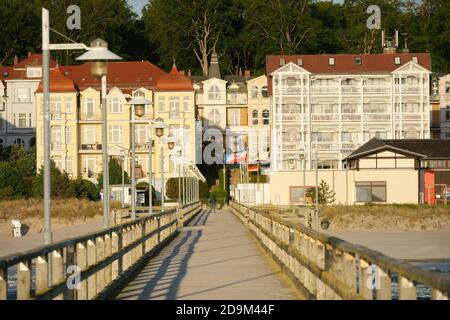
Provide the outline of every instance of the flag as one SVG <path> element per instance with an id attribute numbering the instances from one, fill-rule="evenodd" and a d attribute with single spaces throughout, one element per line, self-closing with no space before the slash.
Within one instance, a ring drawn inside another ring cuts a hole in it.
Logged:
<path id="1" fill-rule="evenodd" d="M 226 156 L 226 164 L 235 164 L 245 162 L 247 159 L 247 152 L 246 150 L 242 150 L 242 151 L 235 153 L 227 155 Z"/>

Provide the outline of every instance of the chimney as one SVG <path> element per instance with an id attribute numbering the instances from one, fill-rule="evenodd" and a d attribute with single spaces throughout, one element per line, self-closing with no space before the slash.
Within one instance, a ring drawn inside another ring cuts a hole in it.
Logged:
<path id="1" fill-rule="evenodd" d="M 188 77 L 191 77 L 192 76 L 191 71 L 189 68 L 188 73 Z"/>
<path id="2" fill-rule="evenodd" d="M 251 75 L 251 74 L 250 70 L 245 70 L 245 77 L 250 77 Z"/>
<path id="3" fill-rule="evenodd" d="M 239 68 L 239 76 L 242 76 L 243 75 L 242 68 Z"/>
<path id="4" fill-rule="evenodd" d="M 14 66 L 18 64 L 18 58 L 16 54 L 14 57 L 13 64 Z"/>
<path id="5" fill-rule="evenodd" d="M 181 76 L 185 76 L 185 71 L 184 70 L 180 70 L 179 73 Z"/>
<path id="6" fill-rule="evenodd" d="M 31 57 L 32 53 L 30 50 L 28 53 L 28 57 Z"/>

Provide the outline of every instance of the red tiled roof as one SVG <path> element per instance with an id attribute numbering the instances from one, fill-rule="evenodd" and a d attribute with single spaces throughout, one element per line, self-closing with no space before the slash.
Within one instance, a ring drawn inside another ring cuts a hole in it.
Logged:
<path id="1" fill-rule="evenodd" d="M 77 91 L 75 87 L 75 85 L 73 81 L 67 77 L 63 75 L 59 67 L 50 71 L 50 92 L 55 93 L 64 93 L 75 92 Z M 37 90 L 37 93 L 42 93 L 43 91 L 43 82 L 41 81 Z"/>
<path id="2" fill-rule="evenodd" d="M 20 68 L 25 68 L 29 66 L 42 66 L 42 61 L 43 57 L 42 54 L 30 54 L 32 55 L 28 57 L 18 63 L 17 65 L 13 66 L 15 69 Z M 50 68 L 54 68 L 56 67 L 56 63 L 54 60 L 50 59 Z"/>
<path id="3" fill-rule="evenodd" d="M 176 66 L 173 66 L 171 72 L 166 76 L 160 79 L 157 83 L 157 91 L 193 91 L 193 84 L 192 80 L 185 76 L 180 74 Z"/>
<path id="4" fill-rule="evenodd" d="M 414 57 L 418 57 L 418 64 L 426 69 L 431 71 L 431 58 L 429 53 L 398 53 L 394 54 L 343 54 L 303 55 L 270 55 L 266 57 L 266 68 L 268 77 L 271 78 L 271 74 L 280 68 L 280 59 L 284 58 L 287 65 L 290 62 L 297 64 L 300 58 L 303 62 L 302 68 L 314 74 L 359 74 L 382 73 L 391 73 L 402 66 L 411 61 Z M 395 57 L 400 57 L 401 61 L 400 65 L 395 64 Z M 335 64 L 329 66 L 329 58 L 334 58 Z M 361 58 L 361 66 L 355 63 L 355 58 Z M 271 95 L 272 89 L 272 81 L 269 81 L 269 92 Z"/>
<path id="5" fill-rule="evenodd" d="M 167 75 L 168 74 L 148 61 L 143 61 L 141 62 L 108 62 L 108 68 L 107 85 L 109 89 L 116 87 L 120 88 L 123 92 L 130 92 L 141 87 L 152 89 L 156 88 L 156 84 L 158 80 Z M 101 86 L 101 80 L 96 78 L 91 75 L 91 63 L 86 63 L 79 66 L 70 66 L 60 67 L 63 74 L 69 78 L 75 83 L 79 90 L 83 90 L 91 87 L 99 90 Z"/>

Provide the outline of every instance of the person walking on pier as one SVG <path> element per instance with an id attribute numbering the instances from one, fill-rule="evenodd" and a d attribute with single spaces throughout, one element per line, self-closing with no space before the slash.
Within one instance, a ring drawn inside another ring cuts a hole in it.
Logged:
<path id="1" fill-rule="evenodd" d="M 214 194 L 212 194 L 209 199 L 210 209 L 211 213 L 216 213 L 216 199 Z"/>

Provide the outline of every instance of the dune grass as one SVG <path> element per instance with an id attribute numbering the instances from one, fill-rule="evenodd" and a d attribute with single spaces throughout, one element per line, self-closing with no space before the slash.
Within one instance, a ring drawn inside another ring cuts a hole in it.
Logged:
<path id="1" fill-rule="evenodd" d="M 77 199 L 56 199 L 51 202 L 52 218 L 62 221 L 86 220 L 98 216 L 102 216 L 102 202 L 98 201 L 97 202 Z M 12 219 L 24 220 L 29 219 L 43 219 L 43 201 L 40 199 L 29 199 L 27 200 L 22 200 L 0 201 L 0 222 L 5 222 Z M 111 205 L 111 209 L 116 209 L 120 208 L 120 203 L 113 202 Z"/>

